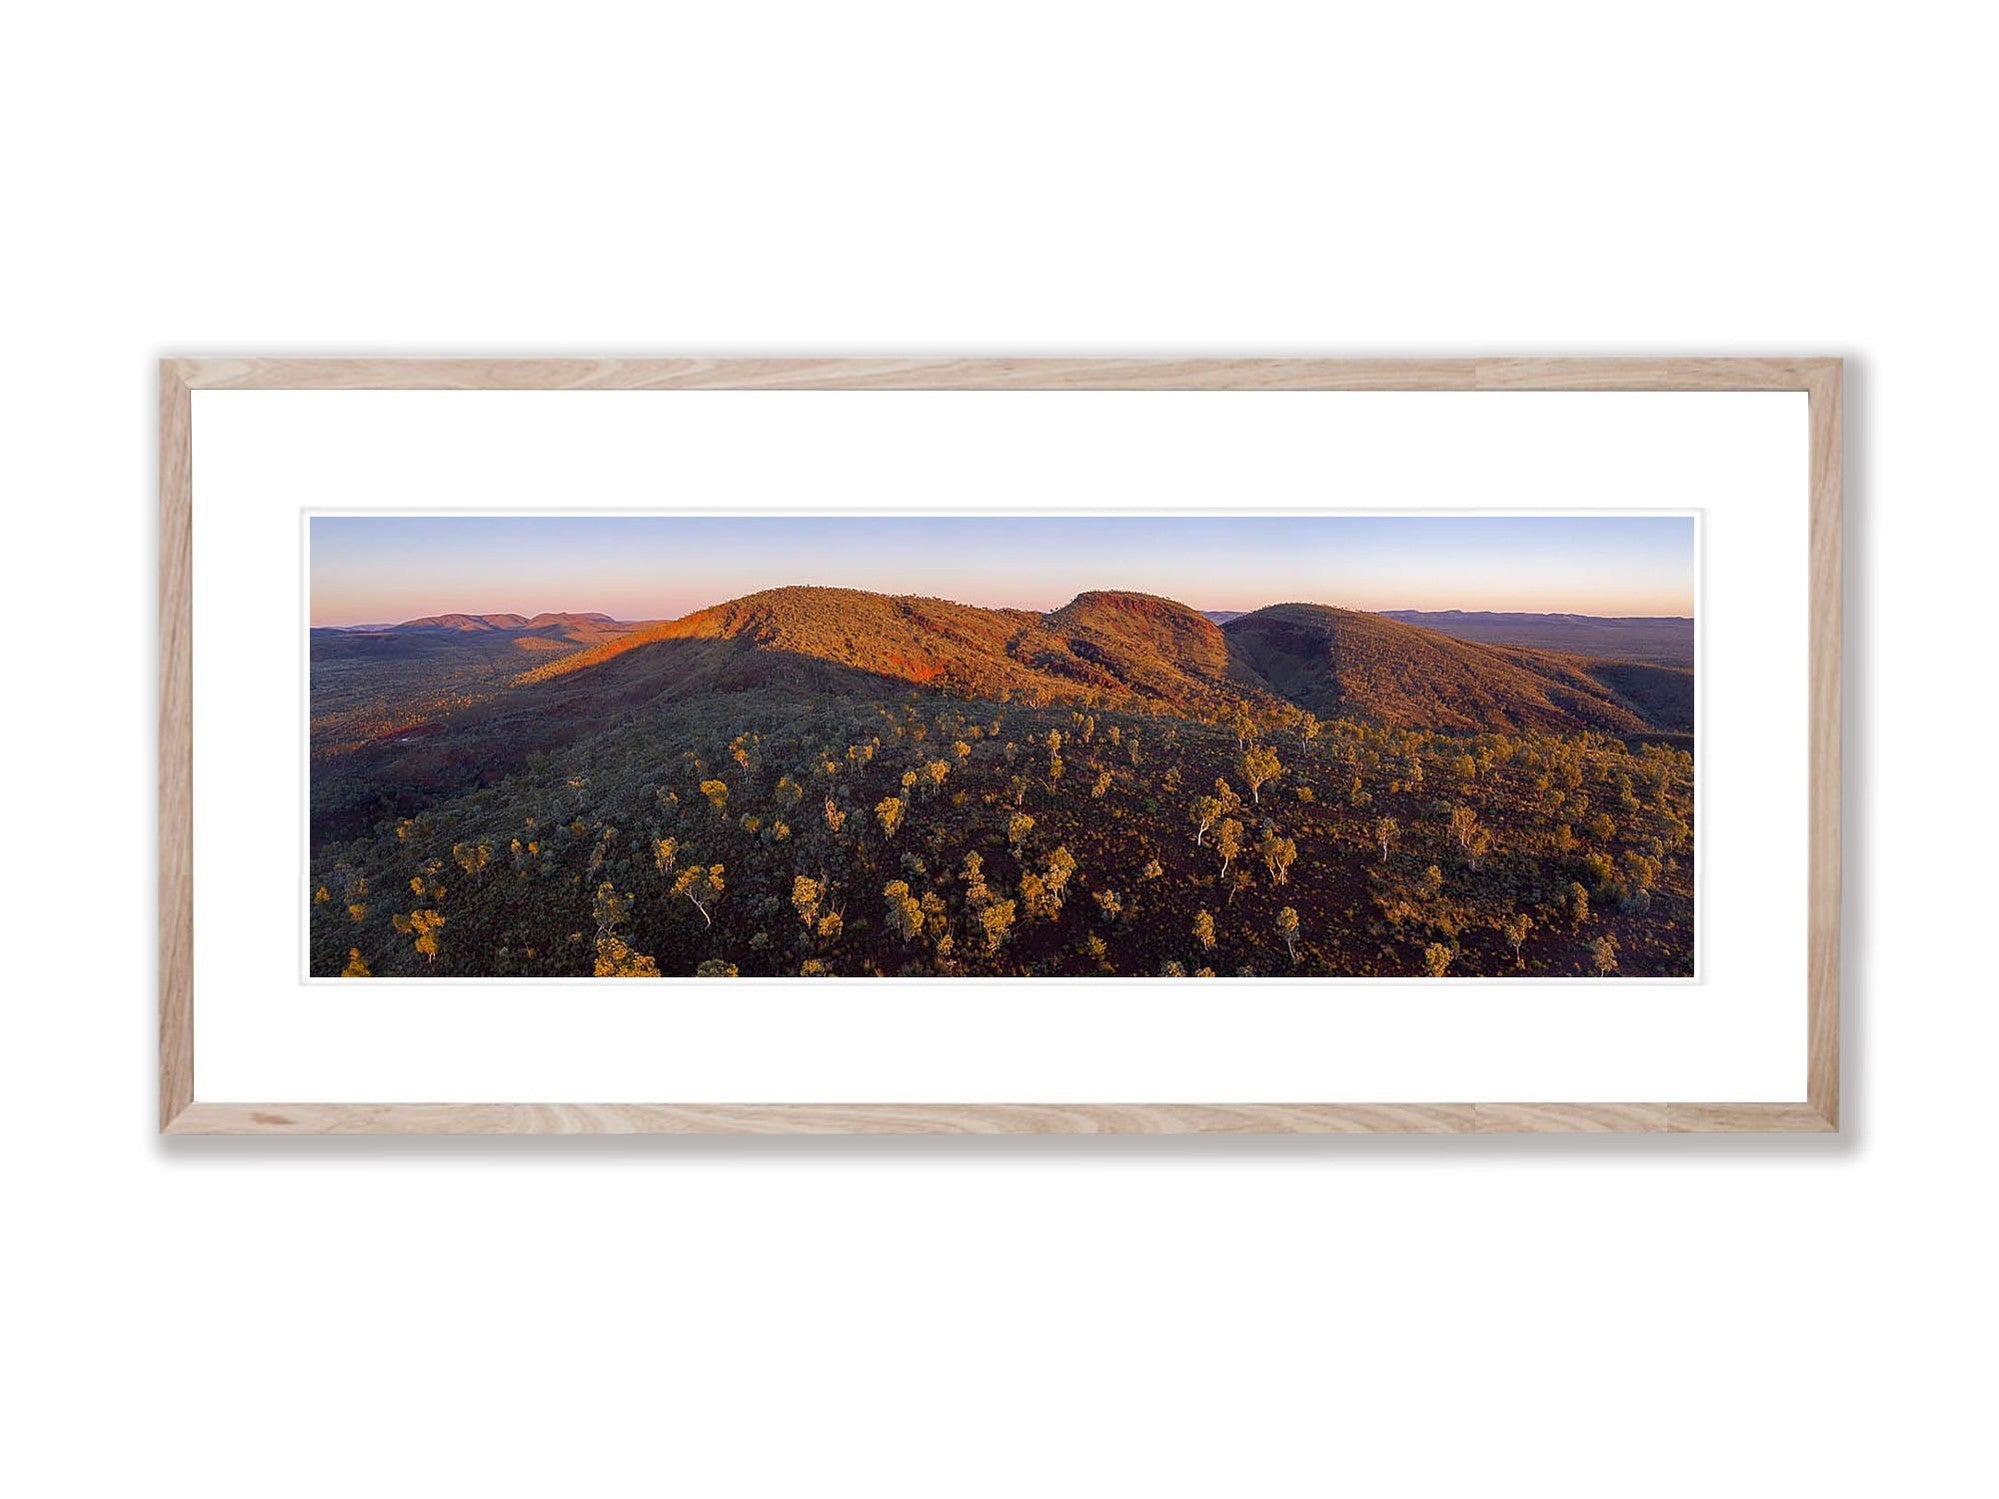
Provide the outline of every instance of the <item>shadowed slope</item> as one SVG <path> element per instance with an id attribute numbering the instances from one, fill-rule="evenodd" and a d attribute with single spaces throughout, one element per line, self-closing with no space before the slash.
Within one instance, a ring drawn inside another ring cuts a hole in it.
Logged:
<path id="1" fill-rule="evenodd" d="M 1482 730 L 1539 729 L 1628 733 L 1682 725 L 1676 684 L 1652 674 L 1661 669 L 1591 663 L 1561 654 L 1479 645 L 1375 615 L 1309 604 L 1275 605 L 1221 625 L 1172 600 L 1128 592 L 1089 592 L 1047 615 L 832 588 L 792 587 L 760 592 L 665 623 L 646 626 L 525 672 L 516 681 L 524 687 L 564 686 L 563 699 L 630 702 L 773 685 L 808 689 L 809 662 L 847 669 L 873 685 L 906 684 L 968 698 L 1101 706 L 1154 705 L 1189 717 L 1223 712 L 1239 700 L 1267 708 L 1288 702 L 1330 718 L 1344 715 L 1393 726 Z"/>
<path id="2" fill-rule="evenodd" d="M 1445 610 L 1441 611 L 1379 610 L 1384 616 L 1468 641 L 1691 669 L 1695 654 L 1694 620 L 1680 617 L 1603 617 L 1561 613 L 1542 614 L 1509 612 Z"/>
<path id="3" fill-rule="evenodd" d="M 1311 604 L 1274 605 L 1231 621 L 1222 628 L 1239 671 L 1271 692 L 1327 718 L 1346 716 L 1398 727 L 1496 731 L 1589 729 L 1632 734 L 1653 727 L 1644 716 L 1572 657 L 1462 641 L 1378 615 Z"/>

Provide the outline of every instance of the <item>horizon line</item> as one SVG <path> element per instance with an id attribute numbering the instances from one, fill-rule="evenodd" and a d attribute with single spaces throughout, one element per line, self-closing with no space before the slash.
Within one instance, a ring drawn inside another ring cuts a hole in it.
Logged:
<path id="1" fill-rule="evenodd" d="M 834 584 L 796 583 L 776 586 L 716 600 L 676 614 L 622 616 L 603 609 L 439 608 L 398 620 L 364 619 L 340 623 L 308 622 L 308 629 L 399 629 L 423 620 L 454 616 L 487 619 L 508 614 L 526 621 L 548 615 L 578 617 L 595 614 L 618 624 L 666 623 L 685 619 L 708 610 L 767 593 L 810 588 L 888 598 L 934 599 L 967 608 L 1036 614 L 1045 617 L 1091 593 L 1133 595 L 1161 599 L 1205 616 L 1221 612 L 1240 617 L 1292 603 L 1385 616 L 1400 614 L 1445 615 L 1522 615 L 1547 618 L 1597 619 L 1614 621 L 1663 620 L 1692 623 L 1695 614 L 1598 614 L 1569 609 L 1489 608 L 1485 609 L 1404 607 L 1369 609 L 1308 599 L 1273 600 L 1249 609 L 1203 609 L 1172 597 L 1139 589 L 1102 588 L 1085 590 L 1050 610 L 1017 605 L 975 604 L 935 594 L 886 592 Z"/>

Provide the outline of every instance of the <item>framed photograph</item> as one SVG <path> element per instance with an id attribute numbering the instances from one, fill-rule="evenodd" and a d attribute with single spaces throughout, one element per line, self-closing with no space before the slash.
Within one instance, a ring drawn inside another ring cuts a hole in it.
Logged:
<path id="1" fill-rule="evenodd" d="M 1835 1131 L 1838 1126 L 1840 363 L 1834 359 L 1048 360 L 521 360 L 189 358 L 161 366 L 161 1128 L 172 1133 Z"/>

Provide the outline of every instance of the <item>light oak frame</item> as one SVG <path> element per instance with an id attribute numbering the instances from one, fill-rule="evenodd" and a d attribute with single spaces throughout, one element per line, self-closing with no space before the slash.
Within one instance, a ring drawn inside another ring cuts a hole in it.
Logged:
<path id="1" fill-rule="evenodd" d="M 799 359 L 167 358 L 160 369 L 159 1125 L 171 1134 L 553 1134 L 1258 1133 L 1835 1132 L 1839 1126 L 1842 473 L 1842 362 L 1828 358 L 1648 358 L 1246 359 Z M 572 389 L 1667 391 L 1805 391 L 1809 406 L 1809 891 L 1805 963 L 1806 1101 L 1719 1103 L 1123 1103 L 754 1104 L 250 1103 L 196 1100 L 194 1072 L 192 738 L 192 391 L 198 389 Z"/>

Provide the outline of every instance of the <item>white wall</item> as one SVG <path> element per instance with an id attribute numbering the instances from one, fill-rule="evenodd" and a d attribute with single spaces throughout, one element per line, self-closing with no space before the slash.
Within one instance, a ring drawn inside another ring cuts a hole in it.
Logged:
<path id="1" fill-rule="evenodd" d="M 0 1475 L 19 1494 L 982 1494 L 1963 1492 L 1988 1454 L 1968 1428 L 1989 1402 L 1989 1114 L 1973 1111 L 1995 1038 L 1971 805 L 1986 797 L 1992 415 L 1989 40 L 1953 29 L 1970 8 L 1731 5 L 1660 8 L 1133 6 L 477 7 L 37 6 L 10 17 L 0 96 L 7 151 L 1 488 L 9 521 L 4 1087 L 7 1425 Z M 1849 1123 L 1841 1140 L 174 1143 L 152 1135 L 153 359 L 200 352 L 1838 352 L 1850 364 Z"/>

